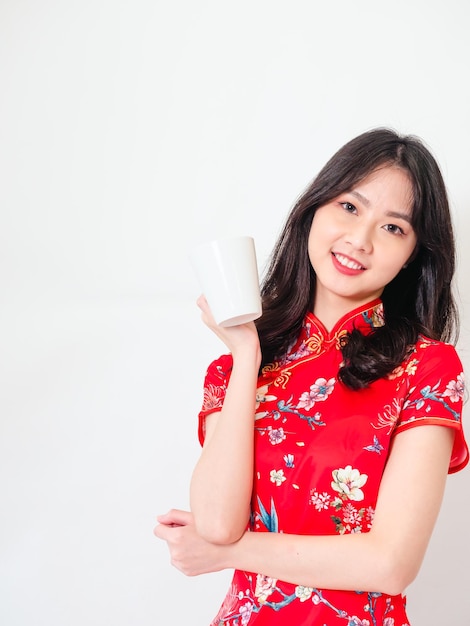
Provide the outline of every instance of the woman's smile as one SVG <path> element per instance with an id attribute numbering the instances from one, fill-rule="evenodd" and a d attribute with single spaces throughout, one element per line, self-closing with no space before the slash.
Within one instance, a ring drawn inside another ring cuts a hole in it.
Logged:
<path id="1" fill-rule="evenodd" d="M 337 267 L 339 271 L 352 275 L 363 272 L 366 268 L 359 263 L 347 256 L 340 253 L 332 252 L 333 261 Z"/>

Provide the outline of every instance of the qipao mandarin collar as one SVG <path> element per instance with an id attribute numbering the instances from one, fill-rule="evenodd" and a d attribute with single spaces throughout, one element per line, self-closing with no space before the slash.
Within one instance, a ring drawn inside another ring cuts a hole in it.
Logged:
<path id="1" fill-rule="evenodd" d="M 307 312 L 299 336 L 285 359 L 289 361 L 313 354 L 317 355 L 331 348 L 341 349 L 341 340 L 355 328 L 364 334 L 370 333 L 373 329 L 384 325 L 383 302 L 378 298 L 351 311 L 339 319 L 331 331 L 327 330 L 323 324 L 312 312 Z"/>

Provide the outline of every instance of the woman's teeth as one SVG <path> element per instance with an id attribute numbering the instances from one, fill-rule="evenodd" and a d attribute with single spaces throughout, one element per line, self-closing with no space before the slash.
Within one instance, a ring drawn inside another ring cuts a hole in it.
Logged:
<path id="1" fill-rule="evenodd" d="M 362 270 L 365 269 L 363 266 L 339 254 L 335 253 L 334 254 L 335 258 L 337 259 L 340 264 L 350 269 Z"/>

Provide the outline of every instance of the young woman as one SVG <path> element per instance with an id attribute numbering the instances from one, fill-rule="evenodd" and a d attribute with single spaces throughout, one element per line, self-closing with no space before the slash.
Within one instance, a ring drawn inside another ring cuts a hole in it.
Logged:
<path id="1" fill-rule="evenodd" d="M 208 366 L 198 432 L 203 448 L 191 480 L 191 512 L 173 510 L 159 517 L 155 534 L 167 542 L 174 565 L 189 576 L 234 567 L 233 583 L 212 625 L 407 626 L 404 591 L 418 572 L 438 514 L 448 472 L 457 472 L 469 462 L 461 421 L 464 387 L 463 367 L 451 342 L 456 339 L 457 315 L 451 290 L 454 267 L 454 243 L 446 191 L 437 163 L 419 139 L 378 128 L 353 139 L 333 156 L 293 207 L 275 248 L 262 286 L 263 316 L 255 323 L 226 328 L 216 326 L 204 297 L 198 300 L 203 319 L 230 351 Z"/>

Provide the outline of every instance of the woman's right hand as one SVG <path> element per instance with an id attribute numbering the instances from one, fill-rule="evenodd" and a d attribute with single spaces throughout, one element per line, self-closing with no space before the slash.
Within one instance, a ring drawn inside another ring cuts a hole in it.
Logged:
<path id="1" fill-rule="evenodd" d="M 200 295 L 196 302 L 201 311 L 201 318 L 208 328 L 212 330 L 227 347 L 234 357 L 238 354 L 245 351 L 254 351 L 260 355 L 260 347 L 259 338 L 256 326 L 254 322 L 250 322 L 230 327 L 222 327 L 216 323 L 213 316 L 208 303 L 204 295 Z"/>

